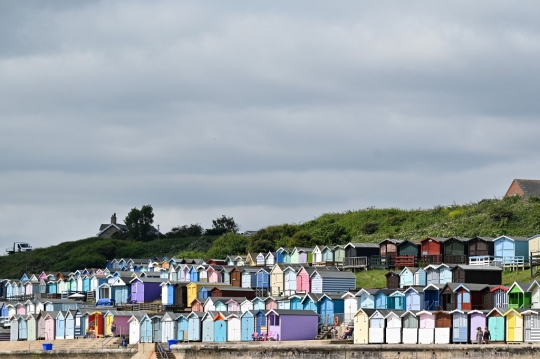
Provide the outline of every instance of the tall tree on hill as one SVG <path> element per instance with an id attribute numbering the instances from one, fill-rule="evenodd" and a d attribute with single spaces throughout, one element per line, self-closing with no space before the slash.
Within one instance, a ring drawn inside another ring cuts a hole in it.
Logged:
<path id="1" fill-rule="evenodd" d="M 132 239 L 141 241 L 144 240 L 152 239 L 153 235 L 152 231 L 152 227 L 154 215 L 152 205 L 143 205 L 140 210 L 136 208 L 132 208 L 131 210 L 125 218 L 124 222 Z"/>
<path id="2" fill-rule="evenodd" d="M 239 226 L 235 222 L 233 217 L 227 217 L 224 215 L 212 221 L 212 228 L 205 231 L 205 235 L 221 235 L 227 233 L 238 233 Z"/>

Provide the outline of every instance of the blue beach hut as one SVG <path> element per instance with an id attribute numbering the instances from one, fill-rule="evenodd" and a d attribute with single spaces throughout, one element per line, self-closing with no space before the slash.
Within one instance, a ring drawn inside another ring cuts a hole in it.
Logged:
<path id="1" fill-rule="evenodd" d="M 252 339 L 252 335 L 255 331 L 255 327 L 254 316 L 252 311 L 245 311 L 241 316 L 241 340 L 244 341 L 251 341 Z"/>

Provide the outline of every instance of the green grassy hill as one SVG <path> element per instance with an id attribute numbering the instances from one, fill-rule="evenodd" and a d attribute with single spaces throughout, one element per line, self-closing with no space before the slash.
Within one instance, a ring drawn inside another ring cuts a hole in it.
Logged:
<path id="1" fill-rule="evenodd" d="M 41 273 L 41 271 L 72 271 L 85 268 L 103 268 L 107 259 L 118 258 L 138 258 L 171 257 L 185 250 L 207 251 L 216 237 L 160 239 L 147 242 L 141 242 L 93 237 L 85 239 L 61 243 L 57 245 L 44 248 L 37 248 L 30 252 L 19 253 L 0 257 L 0 278 L 8 278 L 19 279 L 23 273 Z"/>
<path id="2" fill-rule="evenodd" d="M 227 234 L 219 238 L 213 237 L 170 239 L 162 239 L 149 242 L 138 242 L 122 240 L 90 238 L 37 249 L 31 252 L 0 257 L 0 278 L 19 278 L 24 273 L 35 273 L 43 271 L 69 271 L 86 267 L 103 267 L 107 259 L 118 258 L 143 258 L 182 255 L 190 256 L 185 251 L 198 251 L 197 255 L 204 255 L 205 251 L 210 257 L 221 258 L 228 254 L 238 254 L 247 249 L 253 252 L 274 250 L 282 246 L 313 246 L 317 244 L 344 244 L 350 241 L 361 242 L 377 242 L 387 238 L 419 240 L 428 236 L 447 237 L 451 236 L 472 237 L 477 235 L 494 237 L 504 234 L 520 236 L 531 236 L 540 232 L 540 199 L 535 197 L 527 199 L 515 197 L 504 199 L 488 199 L 475 203 L 461 205 L 439 206 L 432 209 L 415 209 L 411 210 L 367 208 L 363 210 L 324 214 L 317 218 L 300 224 L 286 224 L 264 228 L 254 235 L 249 237 L 231 234 Z M 371 271 L 367 276 L 372 277 L 363 285 L 359 279 L 359 286 L 381 286 L 381 275 Z"/>

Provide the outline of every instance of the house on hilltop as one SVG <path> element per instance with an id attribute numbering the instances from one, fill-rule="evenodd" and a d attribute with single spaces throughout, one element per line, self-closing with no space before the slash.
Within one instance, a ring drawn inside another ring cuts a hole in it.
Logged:
<path id="1" fill-rule="evenodd" d="M 116 213 L 115 213 L 111 216 L 111 220 L 110 224 L 101 224 L 97 237 L 106 238 L 112 238 L 113 235 L 118 232 L 123 233 L 127 232 L 127 226 L 123 224 L 118 224 L 117 221 Z"/>
<path id="2" fill-rule="evenodd" d="M 98 232 L 96 236 L 102 238 L 112 238 L 115 233 L 127 233 L 128 227 L 124 224 L 117 223 L 116 212 L 111 217 L 111 222 L 108 224 L 101 224 Z M 148 234 L 155 235 L 161 235 L 158 230 L 153 226 L 151 226 Z"/>
<path id="3" fill-rule="evenodd" d="M 511 184 L 504 197 L 517 196 L 525 197 L 529 197 L 533 196 L 540 197 L 540 180 L 514 179 Z"/>

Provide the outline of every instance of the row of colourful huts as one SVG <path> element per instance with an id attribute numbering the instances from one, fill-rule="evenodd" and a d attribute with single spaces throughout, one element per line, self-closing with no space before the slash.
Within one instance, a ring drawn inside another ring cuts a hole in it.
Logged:
<path id="1" fill-rule="evenodd" d="M 282 247 L 275 251 L 252 253 L 245 255 L 231 255 L 223 259 L 194 259 L 178 258 L 114 259 L 107 261 L 106 266 L 109 270 L 119 270 L 141 272 L 179 272 L 184 267 L 176 267 L 180 264 L 202 265 L 207 264 L 213 264 L 229 266 L 272 267 L 276 264 L 294 264 L 318 266 L 330 265 L 350 268 L 361 267 L 387 268 L 392 267 L 414 266 L 420 263 L 429 264 L 438 264 L 442 263 L 479 265 L 492 264 L 502 265 L 509 264 L 527 264 L 530 252 L 540 252 L 540 235 L 535 235 L 531 237 L 520 237 L 503 235 L 495 238 L 477 236 L 473 238 L 451 237 L 446 238 L 432 237 L 427 237 L 418 242 L 394 239 L 386 239 L 378 243 L 358 243 L 350 242 L 345 245 L 318 245 L 313 248 L 296 247 L 292 248 L 286 248 Z"/>
<path id="2" fill-rule="evenodd" d="M 251 341 L 257 338 L 280 340 L 310 340 L 315 338 L 318 332 L 318 315 L 312 311 L 281 310 L 234 312 L 221 311 L 181 313 L 166 312 L 162 314 L 149 314 L 143 311 L 120 311 L 109 309 L 92 308 L 61 311 L 42 311 L 36 314 L 20 315 L 12 315 L 9 319 L 11 341 L 32 340 L 66 340 L 80 338 L 89 339 L 113 335 L 110 324 L 115 323 L 115 335 L 128 338 L 130 344 L 154 342 L 167 342 L 172 339 L 184 341 L 221 342 L 232 341 Z"/>
<path id="3" fill-rule="evenodd" d="M 71 273 L 61 273 L 24 276 L 19 280 L 5 280 L 0 282 L 1 295 L 7 299 L 22 299 L 43 295 L 59 295 L 77 292 L 94 292 L 96 300 L 111 297 L 117 304 L 153 302 L 160 299 L 163 305 L 178 308 L 190 307 L 194 299 L 201 298 L 213 288 L 223 288 L 223 292 L 218 296 L 231 296 L 253 298 L 257 296 L 289 296 L 299 293 L 328 293 L 345 292 L 357 288 L 355 275 L 348 271 L 342 271 L 335 267 L 317 267 L 277 264 L 273 268 L 259 267 L 221 266 L 209 264 L 193 265 L 184 264 L 184 269 L 171 278 L 170 273 L 110 271 L 106 268 L 101 274 L 78 271 Z M 391 288 L 445 284 L 449 282 L 462 283 L 482 283 L 500 286 L 502 282 L 502 269 L 496 266 L 482 266 L 434 264 L 422 268 L 416 267 L 406 267 L 400 271 L 387 273 L 387 287 Z"/>
<path id="4" fill-rule="evenodd" d="M 110 324 L 115 322 L 117 335 L 129 337 L 129 344 L 149 342 L 166 342 L 172 339 L 185 341 L 222 342 L 251 341 L 257 338 L 277 340 L 313 340 L 318 334 L 318 316 L 314 311 L 273 309 L 268 311 L 256 310 L 241 312 L 214 311 L 206 312 L 176 313 L 169 312 L 159 315 L 149 315 L 144 312 L 120 312 L 113 310 L 102 311 L 90 310 L 72 310 L 64 312 L 43 312 L 26 316 L 16 315 L 10 318 L 10 340 L 58 340 L 111 335 Z M 477 328 L 489 328 L 492 342 L 540 342 L 540 311 L 530 309 L 513 309 L 503 310 L 495 308 L 491 310 L 413 311 L 370 309 L 359 309 L 354 315 L 353 334 L 354 344 L 417 344 L 475 343 Z"/>

